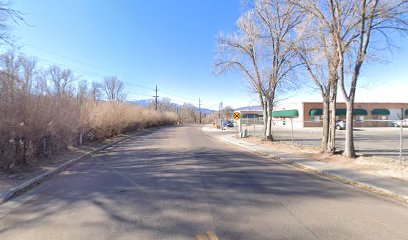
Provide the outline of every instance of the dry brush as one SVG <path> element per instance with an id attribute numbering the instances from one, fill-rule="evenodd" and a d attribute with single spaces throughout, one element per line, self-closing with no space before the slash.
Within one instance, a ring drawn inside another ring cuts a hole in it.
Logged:
<path id="1" fill-rule="evenodd" d="M 17 56 L 11 51 L 0 56 L 0 171 L 7 171 L 14 168 L 27 166 L 37 160 L 57 153 L 71 145 L 94 141 L 101 141 L 121 133 L 144 128 L 174 124 L 177 120 L 176 114 L 165 112 L 158 112 L 138 106 L 129 104 L 115 100 L 109 101 L 104 101 L 96 97 L 96 91 L 103 92 L 100 85 L 92 84 L 88 90 L 87 81 L 79 81 L 70 70 L 64 70 L 55 65 L 45 70 L 36 67 L 35 60 L 24 56 Z"/>

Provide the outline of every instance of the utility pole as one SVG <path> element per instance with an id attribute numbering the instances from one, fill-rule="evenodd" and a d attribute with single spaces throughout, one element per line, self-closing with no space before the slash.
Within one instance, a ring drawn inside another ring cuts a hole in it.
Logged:
<path id="1" fill-rule="evenodd" d="M 179 109 L 177 104 L 176 106 L 177 120 L 177 124 L 181 123 L 180 122 L 179 113 Z"/>
<path id="2" fill-rule="evenodd" d="M 201 125 L 202 120 L 201 122 L 201 100 L 199 97 L 199 122 Z"/>
<path id="3" fill-rule="evenodd" d="M 223 125 L 222 127 L 223 122 L 222 124 L 221 111 L 223 106 L 223 102 L 220 102 L 219 107 L 219 117 L 220 125 L 220 129 L 223 129 Z"/>
<path id="4" fill-rule="evenodd" d="M 155 109 L 157 112 L 158 104 L 158 97 L 160 96 L 157 95 L 158 91 L 157 84 L 156 87 L 154 91 L 155 91 L 155 96 L 153 96 L 155 99 Z"/>
<path id="5" fill-rule="evenodd" d="M 219 108 L 219 119 L 221 119 L 221 109 L 223 105 L 222 101 L 221 103 L 220 101 Z"/>

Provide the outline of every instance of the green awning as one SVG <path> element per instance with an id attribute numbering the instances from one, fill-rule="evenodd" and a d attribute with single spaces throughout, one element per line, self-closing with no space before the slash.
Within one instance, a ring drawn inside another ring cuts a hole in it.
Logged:
<path id="1" fill-rule="evenodd" d="M 299 115 L 299 114 L 298 110 L 294 109 L 290 109 L 292 110 L 287 110 L 273 111 L 272 114 L 273 117 L 298 117 Z"/>
<path id="2" fill-rule="evenodd" d="M 242 114 L 241 118 L 257 118 L 262 117 L 262 115 L 256 114 Z"/>
<path id="3" fill-rule="evenodd" d="M 346 109 L 336 109 L 336 116 L 345 116 L 346 114 Z"/>
<path id="4" fill-rule="evenodd" d="M 364 116 L 368 115 L 368 114 L 367 110 L 363 109 L 354 109 L 353 111 L 353 115 L 357 115 Z"/>
<path id="5" fill-rule="evenodd" d="M 312 109 L 309 111 L 309 115 L 312 116 L 322 116 L 323 114 L 323 109 Z"/>
<path id="6" fill-rule="evenodd" d="M 408 117 L 408 109 L 405 110 L 405 115 L 407 115 Z"/>
<path id="7" fill-rule="evenodd" d="M 354 109 L 353 111 L 353 115 L 358 115 L 363 116 L 368 115 L 368 114 L 367 110 L 363 109 Z M 345 116 L 346 114 L 346 109 L 336 109 L 336 115 L 339 116 Z"/>
<path id="8" fill-rule="evenodd" d="M 371 113 L 373 115 L 390 115 L 390 111 L 387 109 L 373 109 Z"/>

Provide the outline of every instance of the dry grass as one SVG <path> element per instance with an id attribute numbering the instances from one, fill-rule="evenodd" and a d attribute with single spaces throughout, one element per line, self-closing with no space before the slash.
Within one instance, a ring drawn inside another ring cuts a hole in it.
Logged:
<path id="1" fill-rule="evenodd" d="M 176 116 L 171 113 L 161 113 L 130 104 L 115 102 L 98 102 L 90 100 L 79 102 L 75 97 L 47 96 L 30 96 L 25 96 L 24 104 L 14 104 L 7 106 L 3 103 L 1 109 L 8 113 L 0 115 L 0 169 L 6 171 L 14 167 L 20 167 L 28 165 L 35 159 L 51 155 L 66 149 L 71 145 L 79 144 L 81 137 L 83 142 L 101 141 L 121 133 L 156 126 L 170 125 L 176 123 Z"/>
<path id="2" fill-rule="evenodd" d="M 34 59 L 23 55 L 17 55 L 11 51 L 0 55 L 0 171 L 8 171 L 14 168 L 23 168 L 28 166 L 36 159 L 55 155 L 73 145 L 81 145 L 85 142 L 102 141 L 123 132 L 136 130 L 150 127 L 166 125 L 175 123 L 177 119 L 175 114 L 164 112 L 157 112 L 137 106 L 124 103 L 119 101 L 124 96 L 123 85 L 115 76 L 115 87 L 107 89 L 97 82 L 90 84 L 84 80 L 79 80 L 70 69 L 62 69 L 57 66 L 51 66 L 47 69 L 38 68 Z M 106 99 L 112 100 L 108 102 L 101 101 L 103 91 Z"/>
<path id="3" fill-rule="evenodd" d="M 130 131 L 156 126 L 160 126 L 174 124 L 176 120 L 176 116 L 172 113 L 167 112 L 163 113 L 133 105 L 123 103 L 111 102 L 101 102 L 103 103 L 88 102 L 83 112 L 82 121 L 83 119 L 82 126 L 87 134 L 87 137 L 93 140 L 101 140 L 116 135 L 121 132 Z"/>

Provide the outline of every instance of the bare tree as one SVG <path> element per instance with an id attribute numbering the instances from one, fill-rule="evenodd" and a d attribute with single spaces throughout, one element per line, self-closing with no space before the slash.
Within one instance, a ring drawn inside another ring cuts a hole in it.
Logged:
<path id="1" fill-rule="evenodd" d="M 243 72 L 249 81 L 251 89 L 257 93 L 263 110 L 265 130 L 264 135 L 265 139 L 272 140 L 272 113 L 276 95 L 296 65 L 294 65 L 296 40 L 294 32 L 296 25 L 300 23 L 301 18 L 296 10 L 296 6 L 288 1 L 282 0 L 257 0 L 253 9 L 251 9 L 237 21 L 238 31 L 234 35 L 220 36 L 217 43 L 219 49 L 218 54 L 219 58 L 216 60 L 215 67 L 220 73 L 236 68 Z"/>
<path id="2" fill-rule="evenodd" d="M 323 101 L 323 129 L 321 145 L 321 151 L 333 154 L 335 153 L 336 115 L 337 90 L 338 86 L 338 69 L 340 61 L 337 52 L 337 45 L 333 35 L 334 22 L 331 18 L 329 12 L 323 10 L 320 6 L 318 1 L 314 1 L 292 0 L 293 4 L 297 5 L 302 15 L 305 15 L 305 21 L 297 27 L 299 43 L 297 51 L 298 56 L 316 87 L 320 93 Z"/>
<path id="3" fill-rule="evenodd" d="M 346 124 L 345 147 L 344 155 L 348 157 L 356 157 L 355 150 L 353 132 L 353 111 L 358 79 L 360 75 L 363 64 L 367 58 L 368 52 L 372 41 L 373 35 L 377 33 L 377 43 L 381 42 L 390 45 L 389 33 L 394 31 L 399 32 L 408 32 L 408 1 L 404 0 L 386 0 L 382 1 L 376 0 L 354 0 L 350 1 L 330 0 L 328 5 L 331 17 L 336 23 L 333 31 L 338 48 L 337 51 L 340 61 L 339 70 L 341 90 L 345 99 L 346 105 Z"/>
<path id="4" fill-rule="evenodd" d="M 73 73 L 70 69 L 63 69 L 56 65 L 52 65 L 47 70 L 42 72 L 40 79 L 41 84 L 45 92 L 50 95 L 61 96 L 61 97 L 66 96 L 72 96 L 74 90 L 72 84 L 76 79 Z"/>
<path id="5" fill-rule="evenodd" d="M 31 93 L 33 86 L 34 82 L 34 78 L 36 75 L 36 68 L 37 62 L 35 58 L 23 56 L 19 56 L 19 60 L 21 67 L 22 75 L 20 79 L 20 89 L 27 94 Z"/>
<path id="6" fill-rule="evenodd" d="M 89 93 L 88 87 L 89 89 L 88 82 L 85 80 L 80 80 L 77 84 L 77 99 L 79 100 L 80 104 L 81 105 L 88 96 L 88 91 Z"/>
<path id="7" fill-rule="evenodd" d="M 89 95 L 94 102 L 97 102 L 101 100 L 101 94 L 102 96 L 101 89 L 101 84 L 99 82 L 93 81 L 92 80 L 89 91 Z"/>
<path id="8" fill-rule="evenodd" d="M 329 132 L 329 141 L 327 150 L 332 153 L 334 149 L 335 129 L 335 112 L 337 88 L 340 80 L 341 91 L 345 99 L 346 105 L 346 125 L 345 150 L 343 154 L 348 157 L 355 157 L 355 153 L 353 133 L 353 115 L 354 103 L 357 86 L 357 81 L 361 71 L 362 66 L 367 57 L 370 44 L 373 33 L 378 33 L 377 43 L 385 43 L 385 45 L 391 46 L 391 42 L 387 34 L 391 31 L 401 31 L 406 32 L 408 24 L 407 19 L 408 6 L 408 1 L 404 0 L 398 0 L 394 1 L 388 0 L 381 1 L 375 0 L 356 0 L 346 1 L 336 0 L 314 1 L 290 0 L 295 4 L 301 8 L 304 12 L 313 17 L 312 24 L 307 24 L 308 26 L 313 25 L 317 20 L 316 28 L 306 30 L 318 36 L 320 41 L 314 41 L 322 44 L 304 49 L 299 54 L 306 67 L 319 89 L 324 100 L 324 108 L 327 108 L 327 100 L 330 99 L 330 131 L 324 128 L 324 134 Z M 310 60 L 316 50 L 319 51 L 320 46 L 323 46 L 322 51 L 325 54 L 327 82 L 323 85 L 317 75 L 322 69 L 316 68 L 314 62 Z M 324 145 L 325 139 L 323 135 L 322 145 Z M 385 41 L 379 40 L 381 35 Z M 323 112 L 327 113 L 327 109 Z M 313 72 L 313 69 L 318 70 Z"/>
<path id="9" fill-rule="evenodd" d="M 269 63 L 267 67 L 267 72 L 265 72 L 267 80 L 264 91 L 267 105 L 267 112 L 268 116 L 267 121 L 266 135 L 272 140 L 272 115 L 273 109 L 276 99 L 276 95 L 279 90 L 287 90 L 291 88 L 283 85 L 290 85 L 290 81 L 287 81 L 290 75 L 298 65 L 296 61 L 296 52 L 298 41 L 297 37 L 295 33 L 295 28 L 302 22 L 302 15 L 300 15 L 296 5 L 287 0 L 258 0 L 255 4 L 255 10 L 260 21 L 262 37 L 266 42 L 267 46 L 266 51 L 266 56 Z"/>
<path id="10" fill-rule="evenodd" d="M 177 104 L 176 103 L 172 103 L 170 98 L 165 97 L 160 99 L 159 98 L 157 105 L 157 110 L 161 112 L 176 112 L 177 108 Z M 155 109 L 155 100 L 151 100 L 148 107 L 152 109 Z"/>
<path id="11" fill-rule="evenodd" d="M 224 107 L 223 111 L 223 115 L 225 119 L 231 119 L 233 116 L 234 110 L 231 106 L 227 106 L 225 107 Z"/>
<path id="12" fill-rule="evenodd" d="M 119 102 L 125 100 L 126 96 L 125 92 L 124 91 L 124 85 L 122 81 L 120 80 L 115 76 L 110 76 L 112 77 L 106 77 L 102 83 L 101 86 L 102 91 L 105 93 L 106 98 L 110 101 L 115 101 Z"/>
<path id="13" fill-rule="evenodd" d="M 198 113 L 197 109 L 193 104 L 189 103 L 184 103 L 180 108 L 179 114 L 180 116 L 180 120 L 184 123 L 197 123 L 197 117 Z"/>
<path id="14" fill-rule="evenodd" d="M 21 12 L 18 11 L 9 7 L 9 1 L 0 1 L 0 37 L 1 43 L 5 43 L 11 46 L 14 46 L 13 41 L 13 35 L 11 34 L 10 27 L 10 22 L 17 23 L 22 22 L 26 23 L 25 22 L 22 16 Z"/>
<path id="15" fill-rule="evenodd" d="M 174 124 L 177 118 L 175 114 L 168 112 L 158 112 L 124 103 L 110 102 L 97 103 L 91 100 L 96 98 L 95 87 L 88 92 L 88 84 L 84 80 L 77 82 L 76 97 L 73 90 L 73 73 L 68 70 L 63 70 L 55 66 L 40 72 L 34 59 L 26 56 L 10 51 L 0 55 L 0 171 L 5 171 L 22 166 L 26 167 L 34 157 L 49 156 L 53 153 L 66 148 L 72 144 L 80 144 L 84 141 L 95 140 L 102 140 L 124 131 L 128 131 L 147 127 Z M 196 119 L 194 110 L 191 119 Z M 36 79 L 40 83 L 35 85 Z"/>
<path id="16" fill-rule="evenodd" d="M 267 105 L 263 86 L 265 81 L 260 69 L 259 62 L 262 61 L 261 54 L 265 46 L 260 36 L 258 27 L 255 22 L 255 13 L 253 11 L 245 14 L 238 19 L 237 24 L 238 29 L 236 33 L 227 35 L 221 34 L 218 36 L 217 43 L 217 58 L 214 65 L 217 74 L 221 74 L 236 69 L 244 74 L 244 75 L 248 80 L 250 87 L 258 96 L 263 110 L 265 130 L 264 137 L 267 138 L 266 134 L 267 116 Z"/>

